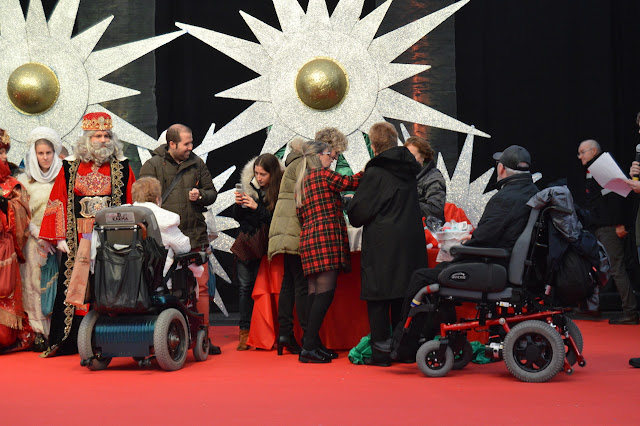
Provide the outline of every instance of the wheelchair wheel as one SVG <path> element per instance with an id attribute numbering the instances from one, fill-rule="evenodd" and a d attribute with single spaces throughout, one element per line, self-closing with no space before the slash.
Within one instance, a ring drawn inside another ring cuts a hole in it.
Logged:
<path id="1" fill-rule="evenodd" d="M 93 349 L 93 331 L 99 315 L 97 311 L 90 311 L 82 320 L 79 328 L 77 344 L 78 344 L 78 351 L 82 361 L 89 360 L 87 366 L 91 371 L 105 370 L 113 358 L 96 356 Z"/>
<path id="2" fill-rule="evenodd" d="M 467 339 L 464 339 L 464 343 L 460 349 L 454 348 L 452 351 L 454 356 L 454 360 L 452 370 L 460 370 L 467 366 L 472 359 L 473 355 L 473 351 L 472 347 L 470 343 Z"/>
<path id="3" fill-rule="evenodd" d="M 193 353 L 196 361 L 204 361 L 207 359 L 209 351 L 209 341 L 207 332 L 204 330 L 198 330 L 196 338 L 196 344 L 193 350 Z"/>
<path id="4" fill-rule="evenodd" d="M 518 379 L 525 382 L 545 382 L 552 378 L 563 368 L 564 362 L 565 350 L 563 341 L 556 329 L 545 322 L 536 320 L 528 320 L 514 326 L 505 337 L 503 353 L 505 362 L 510 372 Z"/>
<path id="5" fill-rule="evenodd" d="M 579 328 L 571 319 L 565 316 L 565 326 L 570 335 L 574 340 L 578 349 L 582 354 L 583 346 L 583 337 Z M 569 343 L 567 339 L 563 339 L 566 347 L 566 358 L 570 365 L 574 365 L 577 360 L 577 354 L 569 347 Z"/>
<path id="6" fill-rule="evenodd" d="M 453 352 L 450 347 L 447 347 L 445 354 L 444 359 L 438 358 L 438 353 L 440 346 L 440 341 L 432 340 L 424 343 L 418 350 L 416 356 L 416 361 L 419 368 L 426 376 L 433 377 L 441 377 L 447 374 L 452 369 L 454 362 Z"/>
<path id="7" fill-rule="evenodd" d="M 188 339 L 186 322 L 182 314 L 177 309 L 171 308 L 161 312 L 156 321 L 153 338 L 154 340 L 154 348 L 156 360 L 162 369 L 170 371 L 174 371 L 180 369 L 184 364 L 186 359 L 188 348 Z"/>

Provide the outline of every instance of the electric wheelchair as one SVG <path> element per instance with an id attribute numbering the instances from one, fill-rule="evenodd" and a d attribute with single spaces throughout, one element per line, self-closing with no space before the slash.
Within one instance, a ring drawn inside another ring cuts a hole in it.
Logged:
<path id="1" fill-rule="evenodd" d="M 153 212 L 146 207 L 128 205 L 103 209 L 97 213 L 94 227 L 99 239 L 95 263 L 95 271 L 92 284 L 92 309 L 82 320 L 78 335 L 78 348 L 82 365 L 92 370 L 106 369 L 113 357 L 132 357 L 142 367 L 150 366 L 154 358 L 163 370 L 173 371 L 180 369 L 184 364 L 190 348 L 197 362 L 207 360 L 209 348 L 208 330 L 203 314 L 195 312 L 197 287 L 197 282 L 187 266 L 191 263 L 202 265 L 206 260 L 204 253 L 189 253 L 175 256 L 167 277 L 163 278 L 163 270 L 167 252 L 163 247 L 160 232 Z M 171 290 L 166 286 L 171 277 Z"/>
<path id="2" fill-rule="evenodd" d="M 416 354 L 416 361 L 420 370 L 428 377 L 441 377 L 453 370 L 464 368 L 473 358 L 472 348 L 467 338 L 467 330 L 489 331 L 489 341 L 485 349 L 486 356 L 495 360 L 503 359 L 512 375 L 524 382 L 546 382 L 562 370 L 572 375 L 574 363 L 584 368 L 586 362 L 582 354 L 583 340 L 578 326 L 564 314 L 570 309 L 563 308 L 559 303 L 548 275 L 543 272 L 548 251 L 549 214 L 555 209 L 565 213 L 561 207 L 554 206 L 541 210 L 532 210 L 525 229 L 517 240 L 510 257 L 508 252 L 503 249 L 457 246 L 451 249 L 452 255 L 465 257 L 463 261 L 451 263 L 440 272 L 437 284 L 426 285 L 416 294 L 399 341 L 403 341 L 409 335 L 412 322 L 421 317 L 427 321 L 427 341 L 420 346 Z M 457 320 L 454 308 L 462 302 L 476 303 L 476 318 Z M 390 357 L 397 357 L 398 349 L 396 344 Z M 508 268 L 499 263 L 506 263 L 508 258 Z"/>

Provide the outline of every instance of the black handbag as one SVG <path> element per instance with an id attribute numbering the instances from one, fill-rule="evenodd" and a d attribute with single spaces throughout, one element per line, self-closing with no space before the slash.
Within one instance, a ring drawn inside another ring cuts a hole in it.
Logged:
<path id="1" fill-rule="evenodd" d="M 145 263 L 145 253 L 144 242 L 139 239 L 138 230 L 133 235 L 131 244 L 118 249 L 105 240 L 103 231 L 99 233 L 101 245 L 98 250 L 96 259 L 94 289 L 94 306 L 96 310 L 104 312 L 129 313 L 136 313 L 148 311 L 150 305 L 149 290 L 148 276 L 159 266 Z M 160 280 L 162 276 L 162 270 L 160 270 Z"/>

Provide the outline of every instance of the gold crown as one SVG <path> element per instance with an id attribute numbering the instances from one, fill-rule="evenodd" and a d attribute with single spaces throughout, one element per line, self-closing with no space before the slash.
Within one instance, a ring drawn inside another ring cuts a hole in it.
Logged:
<path id="1" fill-rule="evenodd" d="M 82 126 L 83 131 L 112 130 L 113 125 L 112 124 L 112 119 L 110 115 L 101 111 L 96 113 L 91 113 L 87 114 L 83 117 Z"/>

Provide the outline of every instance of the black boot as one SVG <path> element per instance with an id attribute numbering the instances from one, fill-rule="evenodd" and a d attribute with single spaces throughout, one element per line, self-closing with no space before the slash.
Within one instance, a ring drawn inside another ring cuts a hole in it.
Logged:
<path id="1" fill-rule="evenodd" d="M 285 348 L 292 354 L 300 354 L 302 348 L 298 344 L 294 336 L 292 335 L 279 335 L 277 343 L 277 354 L 282 355 Z"/>
<path id="2" fill-rule="evenodd" d="M 309 311 L 306 334 L 304 337 L 303 349 L 309 351 L 318 349 L 320 347 L 321 343 L 319 336 L 319 331 L 325 316 L 332 302 L 335 290 L 331 290 L 326 292 L 309 295 L 308 313 Z"/>

